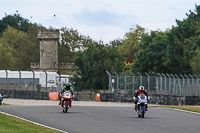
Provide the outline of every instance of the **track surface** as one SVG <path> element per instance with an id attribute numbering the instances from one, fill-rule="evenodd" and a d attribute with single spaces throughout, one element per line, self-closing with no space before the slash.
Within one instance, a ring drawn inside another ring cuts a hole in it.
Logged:
<path id="1" fill-rule="evenodd" d="M 68 113 L 63 113 L 61 107 L 57 105 L 58 106 L 0 106 L 0 111 L 4 112 L 33 121 L 38 123 L 65 131 L 71 133 L 190 133 L 188 132 L 195 133 L 200 133 L 200 115 L 172 110 L 171 109 L 155 108 L 149 107 L 149 111 L 145 114 L 145 118 L 138 118 L 136 112 L 130 107 L 117 107 L 83 106 L 74 106 L 70 109 Z"/>

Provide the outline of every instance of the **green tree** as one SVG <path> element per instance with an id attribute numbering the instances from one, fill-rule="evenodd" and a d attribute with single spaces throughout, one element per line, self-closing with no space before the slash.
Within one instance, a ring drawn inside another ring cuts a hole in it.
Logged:
<path id="1" fill-rule="evenodd" d="M 73 79 L 76 83 L 77 87 L 83 89 L 106 89 L 107 87 L 108 80 L 108 76 L 106 73 L 106 71 L 112 72 L 117 71 L 115 72 L 120 72 L 122 69 L 124 60 L 118 51 L 117 48 L 109 45 L 106 46 L 101 44 L 95 43 L 90 43 L 92 44 L 88 44 L 88 49 L 84 50 L 85 51 L 80 51 L 76 53 L 75 64 L 77 65 L 78 69 L 76 70 L 76 74 L 74 79 Z"/>
<path id="2" fill-rule="evenodd" d="M 124 39 L 122 41 L 122 45 L 119 45 L 119 50 L 122 55 L 122 56 L 126 57 L 126 61 L 131 62 L 135 59 L 135 56 L 134 56 L 137 52 L 138 51 L 138 47 L 139 43 L 141 43 L 142 38 L 148 34 L 146 32 L 145 34 L 145 29 L 137 25 L 129 30 L 131 31 L 127 33 L 126 32 Z"/>
<path id="3" fill-rule="evenodd" d="M 196 55 L 190 60 L 190 65 L 192 68 L 193 73 L 198 74 L 200 74 L 200 50 L 198 47 L 195 52 Z"/>
<path id="4" fill-rule="evenodd" d="M 3 32 L 3 36 L 0 39 L 1 47 L 3 47 L 10 56 L 7 56 L 12 58 L 12 60 L 5 60 L 9 62 L 5 64 L 9 64 L 11 63 L 13 65 L 8 65 L 6 69 L 15 70 L 19 69 L 20 70 L 30 70 L 30 66 L 31 62 L 34 62 L 38 60 L 39 50 L 37 49 L 39 48 L 38 43 L 34 38 L 36 39 L 36 35 L 34 36 L 32 36 L 32 34 L 25 33 L 14 28 L 8 26 L 8 28 Z M 6 58 L 7 58 L 5 54 L 1 57 Z"/>
<path id="5" fill-rule="evenodd" d="M 7 45 L 5 47 L 1 42 L 0 44 L 0 69 L 8 69 L 12 68 L 13 63 L 14 59 L 12 55 L 12 51 L 13 51 L 12 47 L 11 47 Z"/>
<path id="6" fill-rule="evenodd" d="M 193 56 L 197 55 L 197 51 L 195 54 L 195 50 L 199 47 L 200 47 L 200 38 L 199 40 L 200 32 L 200 6 L 194 6 L 196 7 L 195 12 L 189 11 L 189 14 L 186 14 L 187 16 L 188 17 L 182 20 L 184 21 L 176 20 L 177 26 L 172 28 L 171 30 L 164 32 L 155 31 L 150 33 L 150 35 L 143 38 L 141 44 L 139 45 L 139 49 L 136 55 L 135 63 L 134 64 L 131 68 L 132 71 L 150 72 L 169 73 L 192 73 L 192 68 L 193 67 L 189 66 L 193 64 L 189 62 L 195 61 L 194 60 Z"/>
<path id="7" fill-rule="evenodd" d="M 116 39 L 112 41 L 110 41 L 110 45 L 112 45 L 114 47 L 118 47 L 122 45 L 122 39 Z"/>
<path id="8" fill-rule="evenodd" d="M 28 32 L 30 24 L 31 25 L 32 25 L 29 21 L 29 20 L 22 17 L 18 14 L 15 14 L 11 15 L 7 15 L 1 20 L 0 21 L 0 37 L 3 33 L 8 27 L 9 26 L 13 28 L 17 29 L 24 32 Z"/>
<path id="9" fill-rule="evenodd" d="M 58 47 L 58 55 L 59 59 L 58 62 L 61 63 L 69 63 L 67 62 L 73 63 L 74 59 L 75 52 L 79 50 L 85 50 L 86 48 L 88 43 L 92 42 L 92 38 L 91 40 L 89 36 L 84 36 L 79 34 L 77 30 L 73 30 L 73 28 L 69 29 L 70 28 L 62 28 L 61 31 L 61 41 Z"/>
<path id="10" fill-rule="evenodd" d="M 131 67 L 131 71 L 136 72 L 168 72 L 168 69 L 165 67 L 163 57 L 165 56 L 167 44 L 167 33 L 165 32 L 156 31 L 152 31 L 151 34 L 152 35 L 146 36 L 142 39 L 142 43 L 139 45 L 139 49 L 136 55 L 136 58 L 134 63 Z"/>
<path id="11" fill-rule="evenodd" d="M 195 12 L 189 11 L 189 14 L 185 14 L 187 15 L 187 18 L 182 21 L 176 20 L 177 26 L 172 28 L 168 34 L 168 43 L 166 51 L 165 62 L 165 66 L 168 67 L 171 73 L 192 73 L 192 70 L 190 65 L 190 61 L 194 55 L 197 47 L 200 47 L 199 39 L 200 27 L 200 6 L 196 6 L 198 5 L 194 6 L 196 7 Z"/>

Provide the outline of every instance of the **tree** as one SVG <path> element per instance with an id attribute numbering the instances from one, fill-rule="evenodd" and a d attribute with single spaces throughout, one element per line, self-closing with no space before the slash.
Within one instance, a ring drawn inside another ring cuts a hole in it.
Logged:
<path id="1" fill-rule="evenodd" d="M 0 69 L 8 69 L 12 68 L 12 65 L 14 64 L 12 64 L 14 60 L 13 56 L 12 58 L 12 53 L 13 49 L 11 47 L 7 46 L 4 46 L 1 42 L 0 44 Z"/>
<path id="2" fill-rule="evenodd" d="M 122 70 L 123 64 L 123 60 L 124 60 L 117 50 L 117 48 L 109 45 L 105 46 L 101 44 L 95 43 L 91 43 L 89 44 L 88 45 L 88 49 L 87 49 L 83 51 L 79 51 L 76 53 L 75 64 L 78 68 L 76 72 L 75 78 L 73 79 L 76 83 L 77 87 L 83 89 L 106 89 L 107 87 L 108 80 L 108 76 L 106 73 L 106 71 L 112 72 L 117 71 L 115 72 L 119 72 Z"/>
<path id="3" fill-rule="evenodd" d="M 122 56 L 126 57 L 126 61 L 127 61 L 132 63 L 135 58 L 135 56 L 134 56 L 137 52 L 138 51 L 138 47 L 139 43 L 141 43 L 142 38 L 148 34 L 146 32 L 145 34 L 145 29 L 137 25 L 135 27 L 131 28 L 129 33 L 126 33 L 124 39 L 122 41 L 122 45 L 119 45 L 119 50 L 122 55 Z"/>
<path id="4" fill-rule="evenodd" d="M 71 29 L 67 28 L 62 28 L 61 31 L 61 41 L 58 47 L 58 52 L 59 50 L 58 55 L 59 59 L 58 62 L 61 63 L 68 63 L 68 62 L 72 63 L 74 60 L 74 56 L 75 52 L 81 50 L 85 50 L 87 46 L 88 43 L 92 42 L 92 38 L 91 40 L 89 36 L 84 36 L 79 34 L 77 30 L 73 30 L 71 27 Z"/>
<path id="5" fill-rule="evenodd" d="M 118 47 L 122 45 L 122 39 L 116 39 L 112 41 L 110 41 L 110 45 L 112 45 L 112 47 Z"/>
<path id="6" fill-rule="evenodd" d="M 194 62 L 198 57 L 192 58 L 196 55 L 199 55 L 195 51 L 199 46 L 200 48 L 200 38 L 199 40 L 200 32 L 200 6 L 195 5 L 197 6 L 195 12 L 190 11 L 188 15 L 187 13 L 187 18 L 182 21 L 176 20 L 177 25 L 175 28 L 174 25 L 170 31 L 162 32 L 157 31 L 151 32 L 150 36 L 147 36 L 143 38 L 141 44 L 139 45 L 139 49 L 136 55 L 135 64 L 131 67 L 132 71 L 152 72 L 167 73 L 174 73 L 172 74 L 179 73 L 184 73 L 189 74 L 187 73 L 192 73 L 192 67 L 191 66 Z"/>
<path id="7" fill-rule="evenodd" d="M 36 35 L 32 37 L 31 30 L 29 34 L 27 33 L 25 33 L 14 28 L 8 26 L 8 28 L 3 32 L 3 36 L 0 39 L 1 47 L 3 47 L 8 55 L 10 56 L 6 57 L 6 54 L 1 57 L 6 58 L 10 57 L 12 59 L 10 60 L 6 60 L 6 62 L 4 61 L 5 64 L 10 64 L 5 68 L 12 70 L 18 70 L 16 69 L 23 70 L 30 70 L 30 66 L 31 62 L 34 62 L 38 60 L 39 50 L 38 42 L 36 40 Z M 2 52 L 1 54 L 3 54 Z"/>
<path id="8" fill-rule="evenodd" d="M 152 35 L 146 36 L 142 39 L 142 43 L 139 45 L 139 49 L 136 55 L 135 63 L 131 66 L 131 71 L 134 72 L 168 72 L 168 69 L 165 67 L 163 57 L 165 56 L 167 44 L 167 37 L 165 32 L 156 31 L 152 31 L 151 34 Z"/>
<path id="9" fill-rule="evenodd" d="M 1 20 L 0 21 L 0 37 L 2 34 L 8 27 L 9 26 L 13 28 L 17 29 L 24 32 L 28 32 L 30 24 L 31 25 L 32 25 L 29 21 L 29 20 L 22 17 L 18 14 L 15 14 L 11 15 L 7 15 Z"/>
<path id="10" fill-rule="evenodd" d="M 177 20 L 176 19 L 177 27 L 172 27 L 172 28 L 168 34 L 168 39 L 167 37 L 168 42 L 166 55 L 165 58 L 165 66 L 168 67 L 171 73 L 192 73 L 192 70 L 190 65 L 190 61 L 194 55 L 197 47 L 200 47 L 199 38 L 198 40 L 200 33 L 200 6 L 195 5 L 196 9 L 195 12 L 189 11 L 189 14 L 185 14 L 187 15 L 187 18 L 182 21 Z"/>
<path id="11" fill-rule="evenodd" d="M 198 47 L 195 52 L 196 55 L 191 59 L 190 64 L 190 65 L 192 68 L 193 73 L 198 74 L 200 74 L 200 50 Z"/>

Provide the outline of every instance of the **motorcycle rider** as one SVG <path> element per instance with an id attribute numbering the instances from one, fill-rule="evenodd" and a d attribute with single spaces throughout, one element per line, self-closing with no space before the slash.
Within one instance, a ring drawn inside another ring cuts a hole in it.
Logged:
<path id="1" fill-rule="evenodd" d="M 135 104 L 134 111 L 137 107 L 137 103 L 138 95 L 143 94 L 147 96 L 147 100 L 148 98 L 147 90 L 145 90 L 144 86 L 140 86 L 139 89 L 138 88 L 135 92 L 135 98 L 136 98 L 134 102 L 135 102 Z M 148 111 L 148 107 L 146 104 L 146 109 L 147 107 L 146 111 Z"/>
<path id="2" fill-rule="evenodd" d="M 2 97 L 2 101 L 3 99 L 3 94 L 1 90 L 0 89 L 0 94 Z"/>
<path id="3" fill-rule="evenodd" d="M 73 89 L 70 85 L 70 83 L 68 83 L 64 86 L 63 87 L 61 93 L 61 95 L 59 97 L 60 100 L 59 105 L 61 105 L 61 98 L 64 92 L 66 91 L 70 91 L 72 94 L 73 97 Z M 71 103 L 72 105 L 72 101 L 71 99 Z"/>

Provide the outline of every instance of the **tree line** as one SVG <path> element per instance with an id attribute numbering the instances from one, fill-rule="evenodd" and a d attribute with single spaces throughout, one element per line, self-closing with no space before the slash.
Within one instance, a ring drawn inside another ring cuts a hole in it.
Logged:
<path id="1" fill-rule="evenodd" d="M 78 31 L 71 28 L 63 27 L 60 29 L 61 37 L 58 47 L 58 60 L 59 64 L 66 63 L 75 63 L 74 75 L 71 81 L 75 82 L 75 86 L 80 89 L 106 89 L 108 86 L 108 76 L 105 71 L 112 73 L 117 72 L 119 73 L 124 72 L 127 74 L 137 72 L 183 74 L 200 74 L 200 6 L 195 5 L 195 10 L 185 14 L 187 17 L 182 20 L 176 20 L 176 26 L 173 26 L 165 31 L 156 30 L 156 31 L 147 32 L 146 29 L 138 25 L 132 26 L 129 31 L 125 34 L 123 39 L 119 39 L 111 40 L 109 44 L 104 44 L 100 39 L 98 42 L 93 40 L 90 36 L 81 35 Z M 39 62 L 39 43 L 37 37 L 37 30 L 44 28 L 42 25 L 34 24 L 29 21 L 18 14 L 6 15 L 0 22 L 0 69 L 19 70 L 31 70 L 30 66 L 31 62 Z M 61 71 L 63 75 L 65 71 Z"/>

